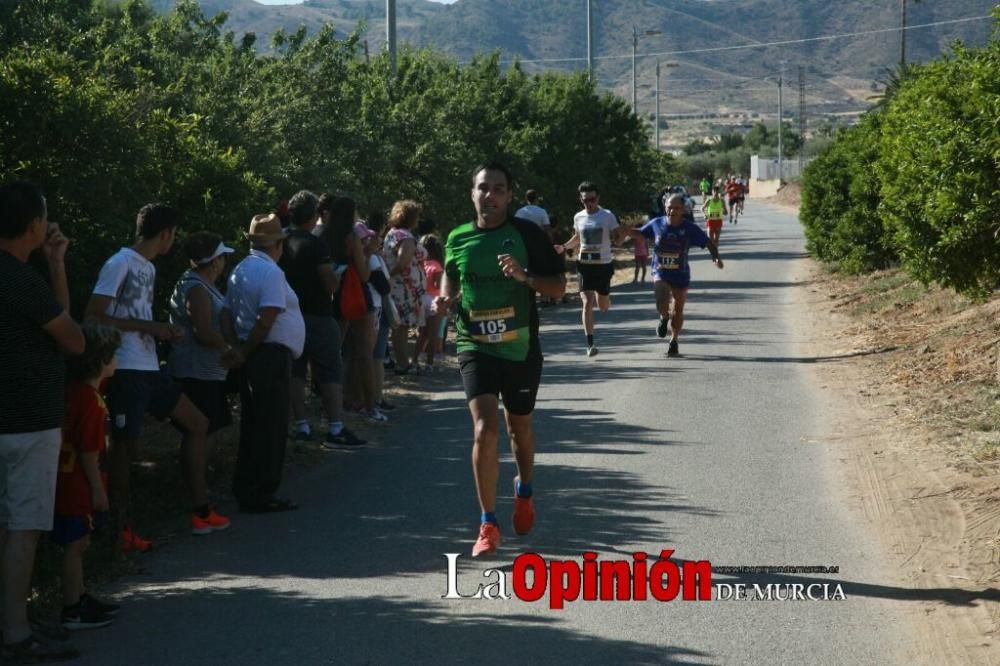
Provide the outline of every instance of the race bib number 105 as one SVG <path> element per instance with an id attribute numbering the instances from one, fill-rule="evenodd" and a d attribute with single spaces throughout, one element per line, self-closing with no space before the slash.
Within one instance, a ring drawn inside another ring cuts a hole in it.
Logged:
<path id="1" fill-rule="evenodd" d="M 515 339 L 518 335 L 514 329 L 515 311 L 513 307 L 488 310 L 474 310 L 470 311 L 471 336 L 479 342 L 492 343 L 499 343 Z"/>

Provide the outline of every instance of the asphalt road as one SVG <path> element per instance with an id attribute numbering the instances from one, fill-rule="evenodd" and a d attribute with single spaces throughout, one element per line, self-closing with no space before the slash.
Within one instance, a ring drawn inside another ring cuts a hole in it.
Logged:
<path id="1" fill-rule="evenodd" d="M 106 591 L 125 605 L 115 626 L 75 636 L 87 663 L 284 664 L 779 664 L 912 663 L 910 629 L 897 600 L 903 594 L 881 560 L 873 538 L 851 520 L 826 451 L 808 442 L 825 428 L 820 400 L 790 323 L 803 313 L 795 303 L 795 269 L 804 258 L 802 233 L 792 214 L 752 201 L 743 221 L 722 231 L 723 272 L 712 266 L 706 253 L 695 249 L 688 319 L 681 343 L 682 358 L 667 359 L 665 341 L 656 338 L 651 286 L 616 287 L 611 312 L 597 316 L 599 356 L 587 359 L 576 307 L 543 310 L 545 371 L 536 417 L 538 444 L 536 491 L 538 522 L 532 535 L 517 539 L 509 526 L 513 465 L 505 452 L 501 473 L 500 515 L 505 539 L 496 559 L 484 564 L 467 556 L 479 522 L 469 459 L 471 429 L 457 374 L 437 378 L 434 398 L 397 413 L 378 445 L 363 451 L 332 454 L 327 464 L 290 473 L 285 490 L 304 505 L 298 513 L 233 517 L 233 529 L 203 538 L 185 539 L 146 557 L 147 574 L 129 578 Z M 746 574 L 713 576 L 714 583 L 841 584 L 846 600 L 784 601 L 779 600 L 574 602 L 552 611 L 545 600 L 442 600 L 447 584 L 445 553 L 459 553 L 459 592 L 471 594 L 490 565 L 510 572 L 513 559 L 524 551 L 580 562 L 584 550 L 629 562 L 634 551 L 658 552 L 673 548 L 676 560 L 709 560 L 715 565 L 836 565 L 839 574 Z"/>

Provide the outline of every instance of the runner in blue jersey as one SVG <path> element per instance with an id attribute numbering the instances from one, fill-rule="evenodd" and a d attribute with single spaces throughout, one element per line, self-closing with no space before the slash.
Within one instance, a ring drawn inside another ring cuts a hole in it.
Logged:
<path id="1" fill-rule="evenodd" d="M 688 255 L 692 245 L 708 249 L 716 266 L 720 269 L 724 267 L 717 246 L 700 227 L 685 218 L 684 196 L 678 194 L 666 196 L 666 216 L 654 218 L 641 227 L 630 231 L 631 235 L 645 237 L 653 242 L 653 267 L 656 304 L 660 319 L 656 330 L 658 337 L 665 338 L 669 326 L 671 333 L 667 356 L 679 356 L 678 338 L 683 325 L 683 313 L 691 277 Z"/>

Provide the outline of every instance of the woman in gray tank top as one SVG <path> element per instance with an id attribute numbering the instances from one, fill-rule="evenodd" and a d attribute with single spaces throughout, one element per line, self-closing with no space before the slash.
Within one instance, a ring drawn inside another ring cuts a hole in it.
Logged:
<path id="1" fill-rule="evenodd" d="M 184 392 L 210 421 L 209 433 L 231 424 L 231 415 L 226 398 L 225 385 L 232 350 L 221 334 L 219 319 L 225 296 L 214 285 L 225 270 L 226 256 L 234 251 L 223 243 L 221 236 L 210 232 L 197 232 L 187 238 L 184 248 L 192 267 L 181 276 L 170 299 L 170 323 L 182 327 L 184 336 L 172 345 L 168 365 L 170 372 L 182 387 Z"/>

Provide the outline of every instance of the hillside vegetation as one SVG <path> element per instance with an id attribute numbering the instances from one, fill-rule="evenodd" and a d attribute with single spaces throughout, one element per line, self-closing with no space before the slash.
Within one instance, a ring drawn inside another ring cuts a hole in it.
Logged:
<path id="1" fill-rule="evenodd" d="M 646 129 L 621 99 L 599 92 L 587 76 L 560 74 L 528 75 L 516 69 L 505 71 L 494 56 L 482 56 L 465 65 L 428 50 L 403 50 L 395 79 L 385 57 L 364 58 L 357 34 L 341 40 L 329 26 L 310 36 L 304 30 L 274 35 L 274 49 L 259 54 L 253 36 L 235 37 L 222 16 L 207 17 L 195 2 L 181 2 L 170 14 L 160 15 L 138 0 L 119 5 L 68 0 L 39 0 L 0 7 L 0 174 L 0 180 L 23 178 L 39 182 L 48 194 L 51 220 L 62 222 L 75 243 L 69 257 L 75 304 L 83 303 L 105 258 L 131 240 L 136 210 L 150 200 L 168 201 L 183 210 L 182 230 L 210 229 L 238 240 L 252 216 L 302 188 L 352 194 L 362 211 L 385 210 L 398 198 L 415 198 L 445 231 L 471 217 L 470 172 L 477 163 L 499 156 L 509 163 L 524 187 L 539 189 L 552 212 L 565 221 L 578 206 L 576 185 L 585 178 L 600 182 L 606 203 L 622 212 L 645 208 L 647 195 L 669 178 L 673 161 L 652 149 Z M 160 289 L 168 289 L 183 266 L 178 255 L 161 269 Z"/>
<path id="2" fill-rule="evenodd" d="M 948 55 L 936 61 L 902 70 L 881 105 L 854 127 L 841 131 L 829 148 L 807 167 L 803 180 L 801 219 L 805 227 L 809 249 L 820 259 L 852 273 L 883 268 L 898 262 L 913 276 L 925 284 L 936 283 L 978 300 L 988 297 L 1000 282 L 1000 143 L 1000 79 L 1000 9 L 996 10 L 998 30 L 986 47 L 975 49 L 956 46 Z"/>

